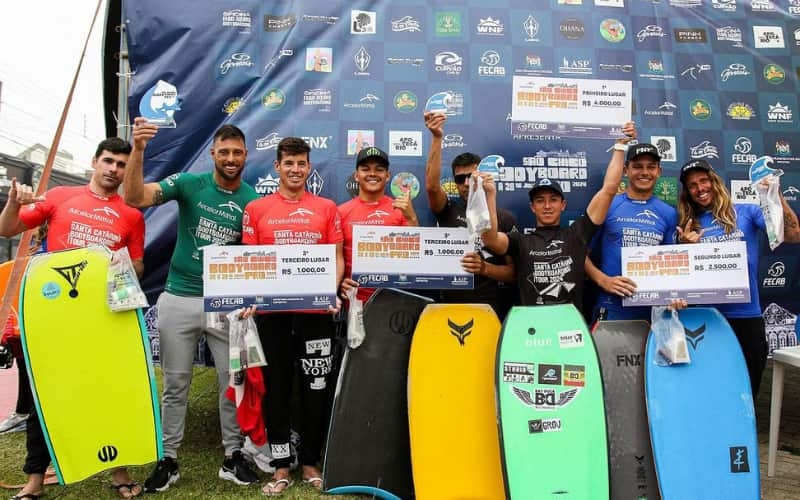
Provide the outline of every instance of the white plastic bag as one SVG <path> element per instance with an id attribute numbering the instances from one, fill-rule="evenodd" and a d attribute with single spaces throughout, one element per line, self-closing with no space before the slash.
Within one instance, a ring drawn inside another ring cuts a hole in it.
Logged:
<path id="1" fill-rule="evenodd" d="M 121 312 L 146 307 L 148 303 L 145 295 L 142 290 L 126 246 L 112 253 L 107 274 L 107 302 L 112 312 Z"/>
<path id="2" fill-rule="evenodd" d="M 479 176 L 475 182 L 471 178 L 469 182 L 469 191 L 466 209 L 467 226 L 471 239 L 475 240 L 483 233 L 490 229 L 491 225 L 491 221 L 485 192 Z"/>
<path id="3" fill-rule="evenodd" d="M 354 287 L 347 290 L 346 295 L 349 302 L 347 325 L 347 334 L 348 346 L 352 349 L 358 348 L 362 343 L 366 335 L 363 317 L 363 302 L 357 298 L 358 287 Z"/>
<path id="4" fill-rule="evenodd" d="M 773 250 L 784 241 L 784 229 L 783 208 L 780 198 L 780 177 L 784 172 L 780 169 L 775 169 L 770 166 L 775 162 L 771 156 L 762 156 L 753 162 L 750 168 L 749 175 L 752 188 L 756 191 L 765 223 L 769 246 Z"/>
<path id="5" fill-rule="evenodd" d="M 655 359 L 655 363 L 660 366 L 668 366 L 674 364 L 683 364 L 690 363 L 690 357 L 688 351 L 683 325 L 676 310 L 669 310 L 664 306 L 653 306 L 651 313 L 651 329 L 655 337 L 658 354 Z"/>
<path id="6" fill-rule="evenodd" d="M 228 314 L 227 317 L 229 325 L 229 371 L 233 374 L 248 368 L 263 366 L 267 365 L 263 350 L 260 341 L 255 323 L 253 318 L 240 319 L 239 316 L 242 310 L 238 309 Z"/>

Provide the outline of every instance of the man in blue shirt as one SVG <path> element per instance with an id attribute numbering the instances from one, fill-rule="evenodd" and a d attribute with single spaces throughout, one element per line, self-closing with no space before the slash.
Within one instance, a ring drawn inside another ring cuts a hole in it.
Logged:
<path id="1" fill-rule="evenodd" d="M 597 265 L 590 259 L 586 258 L 586 275 L 601 288 L 592 313 L 592 322 L 599 320 L 618 320 L 637 319 L 650 320 L 651 308 L 646 306 L 622 307 L 622 298 L 632 295 L 636 289 L 636 282 L 621 275 L 621 247 L 648 246 L 673 243 L 677 220 L 676 210 L 653 195 L 656 182 L 662 173 L 660 152 L 653 144 L 641 143 L 628 147 L 623 173 L 628 179 L 626 190 L 614 196 L 605 222 L 591 243 L 591 250 Z"/>

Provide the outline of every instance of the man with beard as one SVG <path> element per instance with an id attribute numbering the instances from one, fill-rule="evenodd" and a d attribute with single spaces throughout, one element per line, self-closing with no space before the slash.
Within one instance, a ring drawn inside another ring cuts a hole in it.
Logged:
<path id="1" fill-rule="evenodd" d="M 145 491 L 164 491 L 180 477 L 177 460 L 177 452 L 183 437 L 194 354 L 200 336 L 204 334 L 215 361 L 219 393 L 219 415 L 225 458 L 218 474 L 220 478 L 242 485 L 256 483 L 258 478 L 245 461 L 241 452 L 244 439 L 236 419 L 236 407 L 224 396 L 229 380 L 229 343 L 227 334 L 207 327 L 203 304 L 202 247 L 209 245 L 238 244 L 241 240 L 243 207 L 259 196 L 253 188 L 241 180 L 247 154 L 243 131 L 232 125 L 224 125 L 215 132 L 210 153 L 214 163 L 214 171 L 200 174 L 184 173 L 174 174 L 159 182 L 143 183 L 143 157 L 147 143 L 158 133 L 158 127 L 139 117 L 134 120 L 133 147 L 125 176 L 125 201 L 132 206 L 143 208 L 175 200 L 178 204 L 178 232 L 165 289 L 158 299 L 160 348 L 160 360 L 163 374 L 162 425 L 164 456 L 145 483 Z"/>
<path id="2" fill-rule="evenodd" d="M 623 173 L 628 179 L 626 190 L 614 197 L 604 224 L 600 228 L 590 247 L 597 259 L 597 267 L 590 258 L 586 258 L 586 275 L 599 286 L 600 290 L 592 314 L 592 322 L 599 320 L 616 320 L 639 319 L 650 321 L 651 307 L 622 307 L 622 298 L 630 296 L 636 291 L 636 283 L 629 278 L 622 276 L 621 247 L 648 246 L 673 243 L 677 218 L 676 210 L 653 195 L 655 185 L 662 172 L 659 150 L 653 144 L 639 143 L 628 148 Z"/>
<path id="3" fill-rule="evenodd" d="M 0 236 L 9 237 L 43 224 L 48 223 L 47 251 L 55 251 L 100 244 L 112 250 L 127 248 L 137 275 L 141 276 L 144 268 L 144 221 L 141 212 L 126 205 L 117 192 L 122 181 L 131 150 L 130 144 L 121 138 L 109 138 L 99 143 L 92 161 L 93 174 L 87 186 L 60 186 L 47 191 L 43 197 L 35 197 L 32 187 L 12 180 L 6 204 L 0 216 Z M 13 498 L 38 498 L 43 495 L 44 477 L 51 458 L 37 412 L 31 411 L 27 419 L 26 457 L 23 471 L 28 475 L 26 485 Z M 132 480 L 125 468 L 117 468 L 112 471 L 112 486 L 122 499 L 141 495 L 143 488 Z M 104 213 L 104 217 L 97 217 L 98 212 Z M 83 231 L 87 227 L 92 231 Z"/>

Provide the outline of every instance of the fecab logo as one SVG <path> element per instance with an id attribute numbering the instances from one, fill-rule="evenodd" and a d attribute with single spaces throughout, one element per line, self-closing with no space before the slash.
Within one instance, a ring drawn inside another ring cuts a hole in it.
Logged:
<path id="1" fill-rule="evenodd" d="M 264 30 L 268 32 L 277 32 L 286 31 L 295 26 L 297 20 L 294 14 L 280 16 L 268 14 L 264 16 Z"/>
<path id="2" fill-rule="evenodd" d="M 611 43 L 618 43 L 624 40 L 626 33 L 625 27 L 619 20 L 611 18 L 603 20 L 600 25 L 600 34 L 605 40 Z"/>
<path id="3" fill-rule="evenodd" d="M 578 40 L 583 38 L 585 34 L 585 25 L 579 19 L 573 18 L 569 18 L 562 20 L 559 26 L 559 33 L 565 38 L 569 40 Z"/>
<path id="4" fill-rule="evenodd" d="M 351 28 L 350 33 L 357 35 L 370 35 L 376 33 L 376 12 L 372 11 L 352 10 L 351 13 Z"/>
<path id="5" fill-rule="evenodd" d="M 752 153 L 752 142 L 750 138 L 744 136 L 740 136 L 735 141 L 733 146 L 734 152 L 731 156 L 731 163 L 750 166 L 757 158 L 756 154 Z"/>
<path id="6" fill-rule="evenodd" d="M 707 33 L 705 29 L 699 28 L 674 28 L 673 31 L 675 41 L 679 43 L 707 43 Z"/>
<path id="7" fill-rule="evenodd" d="M 435 14 L 435 34 L 439 37 L 456 37 L 461 35 L 462 26 L 461 17 L 461 13 L 457 11 L 442 11 Z"/>
<path id="8" fill-rule="evenodd" d="M 353 60 L 357 70 L 354 74 L 354 76 L 370 76 L 370 74 L 367 70 L 372 59 L 370 53 L 366 50 L 363 44 L 356 52 L 353 58 Z"/>
<path id="9" fill-rule="evenodd" d="M 396 32 L 421 32 L 421 27 L 420 22 L 416 19 L 409 15 L 407 15 L 399 19 L 390 21 L 390 27 L 391 31 Z"/>
<path id="10" fill-rule="evenodd" d="M 764 68 L 762 73 L 763 77 L 767 82 L 771 84 L 776 85 L 782 84 L 785 80 L 786 76 L 786 72 L 780 65 L 773 63 L 768 63 Z"/>
<path id="11" fill-rule="evenodd" d="M 767 270 L 767 277 L 763 278 L 762 285 L 763 288 L 773 288 L 784 287 L 786 284 L 786 277 L 784 276 L 786 269 L 785 264 L 781 261 L 776 261 L 771 264 Z"/>
<path id="12" fill-rule="evenodd" d="M 444 51 L 436 54 L 434 58 L 434 70 L 439 73 L 443 73 L 447 75 L 454 76 L 460 75 L 463 69 L 463 58 L 457 53 L 450 51 Z"/>
<path id="13" fill-rule="evenodd" d="M 800 0 L 789 0 L 788 3 L 788 10 L 789 14 L 795 16 L 800 15 Z"/>
<path id="14" fill-rule="evenodd" d="M 736 0 L 712 0 L 711 5 L 712 3 L 712 8 L 718 10 L 729 13 L 736 12 L 737 8 Z"/>
<path id="15" fill-rule="evenodd" d="M 667 35 L 664 30 L 661 26 L 657 25 L 647 25 L 637 32 L 636 39 L 639 43 L 645 42 L 647 40 L 651 38 L 663 38 Z"/>
<path id="16" fill-rule="evenodd" d="M 279 88 L 271 88 L 267 90 L 262 98 L 262 105 L 269 110 L 277 110 L 283 107 L 286 100 L 286 96 L 284 92 Z"/>
<path id="17" fill-rule="evenodd" d="M 503 36 L 505 32 L 504 24 L 499 19 L 495 19 L 490 16 L 484 19 L 479 19 L 479 21 L 475 28 L 476 34 L 482 36 Z"/>
<path id="18" fill-rule="evenodd" d="M 393 103 L 396 110 L 402 113 L 410 113 L 416 109 L 418 104 L 418 98 L 413 92 L 406 90 L 401 90 L 394 96 Z"/>
<path id="19" fill-rule="evenodd" d="M 244 104 L 244 100 L 240 97 L 231 97 L 226 100 L 223 105 L 222 109 L 224 113 L 230 115 L 236 112 Z"/>
<path id="20" fill-rule="evenodd" d="M 523 28 L 525 35 L 525 42 L 539 42 L 540 40 L 538 37 L 540 25 L 536 18 L 529 14 L 523 22 Z"/>
<path id="21" fill-rule="evenodd" d="M 751 7 L 753 12 L 775 12 L 776 9 L 773 3 L 769 0 L 751 0 Z"/>
<path id="22" fill-rule="evenodd" d="M 716 29 L 716 36 L 718 41 L 723 42 L 729 42 L 734 47 L 742 47 L 743 36 L 741 29 L 731 26 L 724 26 Z"/>
<path id="23" fill-rule="evenodd" d="M 751 73 L 745 64 L 739 63 L 732 63 L 720 73 L 720 78 L 722 82 L 727 82 L 731 78 L 742 77 L 746 77 L 752 74 Z"/>
<path id="24" fill-rule="evenodd" d="M 747 103 L 739 101 L 730 103 L 725 114 L 730 118 L 739 121 L 747 121 L 752 120 L 755 116 L 755 112 L 751 105 Z"/>
<path id="25" fill-rule="evenodd" d="M 768 104 L 767 119 L 768 123 L 781 124 L 791 124 L 793 121 L 793 113 L 790 107 L 781 103 L 779 101 L 774 104 Z"/>
<path id="26" fill-rule="evenodd" d="M 719 159 L 719 149 L 708 140 L 704 140 L 696 145 L 690 147 L 690 155 L 691 159 Z"/>
<path id="27" fill-rule="evenodd" d="M 252 28 L 252 18 L 249 11 L 238 9 L 230 9 L 222 12 L 222 26 L 225 28 L 231 28 L 239 30 L 240 33 L 245 34 L 250 33 Z"/>
<path id="28" fill-rule="evenodd" d="M 705 121 L 709 119 L 712 115 L 712 111 L 711 107 L 709 103 L 703 99 L 693 99 L 689 104 L 689 112 L 692 117 L 696 120 L 701 121 Z"/>
<path id="29" fill-rule="evenodd" d="M 501 56 L 496 50 L 486 50 L 481 56 L 480 61 L 481 63 L 478 67 L 478 75 L 480 76 L 501 77 L 506 75 L 506 68 L 501 64 Z"/>
<path id="30" fill-rule="evenodd" d="M 755 48 L 784 48 L 785 46 L 782 26 L 753 26 L 754 44 Z"/>

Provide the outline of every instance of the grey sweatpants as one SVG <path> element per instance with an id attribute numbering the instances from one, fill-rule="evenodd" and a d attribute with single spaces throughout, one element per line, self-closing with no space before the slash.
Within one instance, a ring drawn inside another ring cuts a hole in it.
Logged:
<path id="1" fill-rule="evenodd" d="M 206 315 L 203 310 L 203 297 L 185 297 L 163 292 L 158 299 L 158 324 L 160 339 L 160 361 L 163 373 L 162 416 L 162 427 L 164 454 L 168 457 L 177 458 L 177 451 L 183 439 L 194 357 L 200 336 L 205 333 L 207 343 L 213 355 L 216 368 L 219 393 L 219 413 L 222 441 L 226 456 L 241 448 L 244 440 L 237 422 L 235 405 L 224 396 L 229 382 L 229 358 L 228 335 L 212 330 L 206 330 Z"/>

